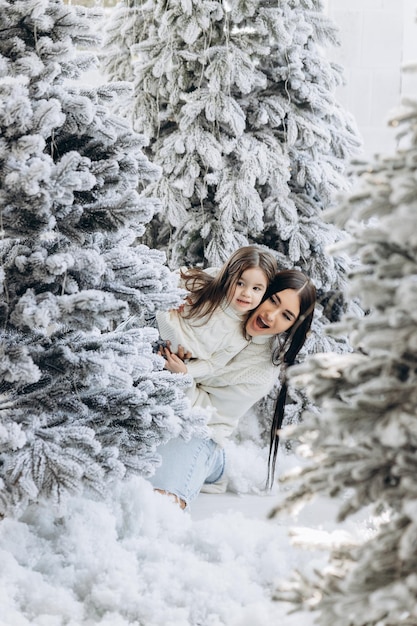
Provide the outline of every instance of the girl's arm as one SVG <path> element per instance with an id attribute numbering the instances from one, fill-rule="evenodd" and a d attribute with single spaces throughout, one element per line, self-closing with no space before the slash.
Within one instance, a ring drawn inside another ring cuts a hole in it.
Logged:
<path id="1" fill-rule="evenodd" d="M 239 318 L 235 319 L 221 312 L 217 312 L 208 320 L 203 319 L 194 322 L 184 319 L 175 311 L 157 313 L 157 318 L 160 336 L 165 340 L 170 342 L 170 352 L 181 356 L 178 351 L 182 345 L 192 353 L 192 358 L 187 365 L 187 369 L 177 369 L 182 365 L 167 360 L 166 368 L 175 373 L 188 373 L 195 378 L 210 376 L 224 366 L 239 352 L 248 344 L 243 335 Z"/>
<path id="2" fill-rule="evenodd" d="M 187 373 L 194 378 L 209 377 L 225 366 L 232 358 L 244 348 L 248 343 L 243 334 L 241 318 L 231 307 L 221 303 L 212 315 L 196 319 L 184 318 L 179 310 L 158 312 L 156 316 L 161 339 L 171 341 L 170 352 L 178 354 L 178 348 L 183 345 L 192 352 L 192 358 L 185 366 L 171 358 L 166 361 L 165 368 L 175 373 Z M 219 268 L 209 268 L 203 271 L 212 277 L 217 275 Z"/>

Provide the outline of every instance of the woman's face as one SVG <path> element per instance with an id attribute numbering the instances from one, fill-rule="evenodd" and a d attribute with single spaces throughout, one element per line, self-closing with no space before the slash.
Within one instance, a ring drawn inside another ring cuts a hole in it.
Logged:
<path id="1" fill-rule="evenodd" d="M 295 289 L 286 289 L 276 293 L 262 303 L 250 316 L 246 324 L 246 331 L 248 335 L 252 337 L 266 335 L 271 335 L 281 333 L 289 329 L 296 321 L 300 313 L 300 301 L 298 293 Z"/>

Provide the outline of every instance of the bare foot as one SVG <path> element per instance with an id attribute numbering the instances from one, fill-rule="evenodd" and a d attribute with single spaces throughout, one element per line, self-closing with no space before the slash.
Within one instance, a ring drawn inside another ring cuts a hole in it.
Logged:
<path id="1" fill-rule="evenodd" d="M 185 509 L 186 508 L 186 504 L 184 500 L 180 498 L 176 495 L 172 493 L 165 490 L 163 490 L 155 488 L 154 491 L 164 495 L 166 495 L 172 499 L 175 503 L 179 505 L 181 509 Z"/>

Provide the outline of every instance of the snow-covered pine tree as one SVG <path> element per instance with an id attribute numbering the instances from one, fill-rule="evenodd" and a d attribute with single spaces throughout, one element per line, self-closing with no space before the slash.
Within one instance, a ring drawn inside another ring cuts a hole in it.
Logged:
<path id="1" fill-rule="evenodd" d="M 92 88 L 76 85 L 81 73 L 94 63 L 95 55 L 79 51 L 100 44 L 91 29 L 100 12 L 66 5 L 60 0 L 29 0 L 22 2 L 0 1 L 0 171 L 1 257 L 0 412 L 0 515 L 7 514 L 33 500 L 51 495 L 55 500 L 68 490 L 78 491 L 84 484 L 102 493 L 107 479 L 134 472 L 151 473 L 157 444 L 193 425 L 183 419 L 189 412 L 180 384 L 164 370 L 151 345 L 158 335 L 152 327 L 121 331 L 115 327 L 133 314 L 144 320 L 158 309 L 178 306 L 183 299 L 164 263 L 164 253 L 136 244 L 158 203 L 138 193 L 160 174 L 142 152 L 143 138 L 132 130 L 128 123 L 110 112 L 107 104 L 118 94 L 117 86 Z"/>
<path id="2" fill-rule="evenodd" d="M 368 313 L 361 318 L 346 316 L 330 331 L 348 334 L 355 351 L 346 355 L 327 354 L 310 356 L 294 370 L 294 382 L 309 390 L 309 396 L 321 407 L 320 414 L 307 416 L 297 429 L 307 464 L 297 477 L 297 486 L 287 501 L 287 506 L 323 494 L 341 496 L 338 519 L 343 520 L 355 512 L 380 516 L 376 529 L 361 540 L 331 550 L 329 568 L 310 578 L 300 574 L 290 587 L 280 591 L 279 597 L 289 599 L 297 605 L 317 611 L 316 624 L 326 626 L 414 626 L 417 622 L 417 328 L 417 99 L 407 99 L 391 123 L 399 128 L 399 148 L 393 156 L 375 157 L 370 163 L 358 165 L 359 182 L 357 190 L 343 201 L 331 218 L 350 232 L 351 239 L 342 245 L 349 255 L 358 255 L 361 264 L 350 274 L 349 295 L 359 299 Z"/>
<path id="3" fill-rule="evenodd" d="M 162 209 L 147 228 L 147 236 L 153 245 L 168 248 L 171 268 L 186 264 L 221 265 L 236 248 L 249 242 L 264 244 L 276 251 L 283 267 L 299 266 L 311 276 L 322 291 L 336 290 L 346 267 L 341 260 L 330 257 L 324 249 L 341 234 L 322 220 L 322 211 L 333 202 L 335 191 L 346 188 L 345 165 L 359 145 L 350 115 L 336 102 L 335 89 L 342 82 L 341 68 L 329 62 L 323 48 L 337 43 L 336 28 L 323 13 L 322 2 L 315 0 L 280 0 L 272 4 L 264 0 L 222 2 L 218 0 L 192 0 L 188 2 L 153 0 L 143 1 L 123 0 L 109 15 L 102 53 L 104 73 L 112 80 L 125 80 L 134 82 L 134 98 L 124 106 L 124 114 L 132 118 L 136 130 L 144 133 L 150 142 L 146 152 L 162 167 L 163 176 L 149 186 L 147 192 L 161 199 Z"/>

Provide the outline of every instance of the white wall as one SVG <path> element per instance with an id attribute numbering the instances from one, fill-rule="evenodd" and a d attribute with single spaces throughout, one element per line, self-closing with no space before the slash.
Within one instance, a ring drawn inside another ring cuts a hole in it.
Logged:
<path id="1" fill-rule="evenodd" d="M 388 126 L 388 120 L 396 107 L 400 104 L 401 97 L 406 94 L 414 94 L 417 98 L 417 75 L 403 74 L 401 68 L 404 61 L 417 61 L 417 0 L 325 0 L 326 11 L 340 29 L 341 47 L 331 51 L 331 58 L 343 66 L 346 80 L 346 85 L 338 91 L 339 100 L 355 117 L 364 141 L 364 152 L 368 155 L 376 153 L 391 153 L 396 148 L 395 129 Z"/>
<path id="2" fill-rule="evenodd" d="M 411 62 L 417 65 L 417 0 L 403 0 L 404 4 L 404 28 L 403 51 L 403 61 L 405 65 Z M 402 76 L 402 83 L 401 88 L 402 96 L 412 96 L 417 97 L 417 72 L 410 73 L 404 72 Z"/>

